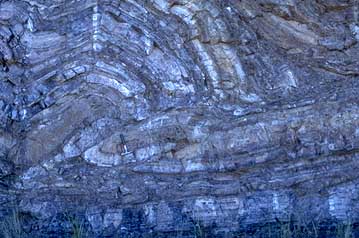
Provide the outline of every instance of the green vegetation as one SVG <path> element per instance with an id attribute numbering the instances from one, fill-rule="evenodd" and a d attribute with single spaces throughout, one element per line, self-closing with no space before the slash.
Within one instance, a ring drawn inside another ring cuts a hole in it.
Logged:
<path id="1" fill-rule="evenodd" d="M 70 224 L 71 224 L 71 237 L 74 238 L 83 238 L 87 236 L 87 232 L 84 225 L 84 222 L 78 217 L 77 216 L 65 215 L 65 216 Z"/>
<path id="2" fill-rule="evenodd" d="M 318 238 L 322 237 L 339 238 L 354 238 L 354 232 L 355 228 L 354 223 L 350 220 L 333 224 L 329 226 L 325 225 L 320 225 L 313 221 L 309 221 L 289 219 L 290 220 L 282 221 L 278 220 L 272 223 L 268 223 L 264 225 L 260 225 L 240 231 L 235 234 L 232 233 L 225 237 L 242 238 L 292 238 Z M 27 237 L 23 229 L 23 219 L 17 209 L 13 209 L 8 216 L 0 220 L 0 238 L 22 238 Z M 84 220 L 76 216 L 64 215 L 70 226 L 71 238 L 83 238 L 88 237 L 89 232 L 86 228 Z M 190 232 L 190 237 L 197 238 L 207 238 L 216 236 L 210 228 L 205 226 L 199 221 L 192 221 L 193 228 Z M 182 232 L 176 235 L 176 237 L 181 237 Z"/>
<path id="3" fill-rule="evenodd" d="M 346 221 L 348 222 L 338 224 L 336 228 L 336 232 L 337 238 L 354 238 L 353 231 L 353 225 L 351 221 Z"/>
<path id="4" fill-rule="evenodd" d="M 206 237 L 205 235 L 205 231 L 204 233 L 203 227 L 199 221 L 197 221 L 193 223 L 193 232 L 194 238 L 204 238 Z"/>
<path id="5" fill-rule="evenodd" d="M 7 238 L 22 238 L 24 234 L 22 226 L 22 223 L 20 214 L 17 209 L 14 209 L 7 217 L 3 218 L 0 222 L 0 237 Z"/>

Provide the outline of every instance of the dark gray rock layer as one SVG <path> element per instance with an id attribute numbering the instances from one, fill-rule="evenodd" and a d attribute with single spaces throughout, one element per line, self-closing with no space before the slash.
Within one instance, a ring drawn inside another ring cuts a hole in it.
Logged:
<path id="1" fill-rule="evenodd" d="M 307 221 L 352 220 L 358 219 L 359 117 L 358 97 L 359 81 L 359 3 L 354 0 L 143 0 L 21 0 L 1 0 L 0 6 L 0 211 L 3 216 L 14 206 L 27 217 L 26 231 L 34 235 L 55 236 L 71 229 L 64 214 L 72 214 L 82 218 L 92 235 L 103 236 L 123 232 L 137 236 L 141 234 L 189 234 L 199 223 L 214 235 L 234 233 L 242 227 L 288 219 L 293 213 Z M 121 134 L 125 137 L 127 149 L 132 153 L 123 156 Z"/>

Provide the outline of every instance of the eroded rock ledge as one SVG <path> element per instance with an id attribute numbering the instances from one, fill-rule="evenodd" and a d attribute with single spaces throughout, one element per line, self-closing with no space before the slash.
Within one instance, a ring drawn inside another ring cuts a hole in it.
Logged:
<path id="1" fill-rule="evenodd" d="M 25 230 L 33 237 L 69 234 L 71 228 L 65 214 L 80 216 L 92 236 L 131 234 L 135 237 L 145 234 L 163 234 L 188 237 L 197 221 L 215 236 L 234 234 L 241 228 L 288 219 L 294 213 L 309 221 L 348 220 L 354 221 L 358 218 L 359 182 L 358 178 L 359 120 L 358 92 L 359 86 L 359 39 L 358 2 L 354 0 L 289 0 L 285 1 L 269 0 L 193 0 L 64 0 L 52 1 L 30 0 L 0 0 L 0 216 L 5 216 L 14 205 L 26 219 Z M 125 137 L 127 147 L 133 153 L 121 156 L 121 134 Z"/>

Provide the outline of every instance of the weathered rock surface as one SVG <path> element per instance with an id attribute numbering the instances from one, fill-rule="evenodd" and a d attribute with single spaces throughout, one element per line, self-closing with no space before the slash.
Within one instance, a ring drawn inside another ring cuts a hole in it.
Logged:
<path id="1" fill-rule="evenodd" d="M 0 0 L 0 215 L 4 216 L 14 204 L 27 219 L 26 231 L 31 236 L 58 237 L 72 230 L 65 214 L 75 215 L 83 219 L 90 235 L 101 237 L 117 234 L 132 237 L 145 235 L 189 237 L 199 224 L 216 236 L 230 235 L 244 227 L 287 219 L 294 213 L 309 221 L 346 220 L 356 221 L 359 217 L 359 108 L 358 104 L 359 76 L 359 3 L 354 0 L 257 0 L 125 0 L 62 0 L 52 1 L 30 0 Z M 124 135 L 130 154 L 122 155 L 120 135 Z"/>

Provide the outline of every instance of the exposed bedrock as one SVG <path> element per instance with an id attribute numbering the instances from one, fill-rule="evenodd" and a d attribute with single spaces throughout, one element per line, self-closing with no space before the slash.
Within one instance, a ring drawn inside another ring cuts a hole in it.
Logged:
<path id="1" fill-rule="evenodd" d="M 71 226 L 66 218 L 67 214 L 75 215 L 83 219 L 91 235 L 101 237 L 116 234 L 130 234 L 134 237 L 152 233 L 187 237 L 198 223 L 218 236 L 235 232 L 241 227 L 287 220 L 294 214 L 308 221 L 348 220 L 355 221 L 359 218 L 359 108 L 358 104 L 359 76 L 359 3 L 354 0 L 191 0 L 58 0 L 54 1 L 32 0 L 0 0 L 0 213 L 4 217 L 14 205 L 26 218 L 25 230 L 33 237 L 70 234 Z M 129 153 L 124 154 L 123 138 Z"/>

